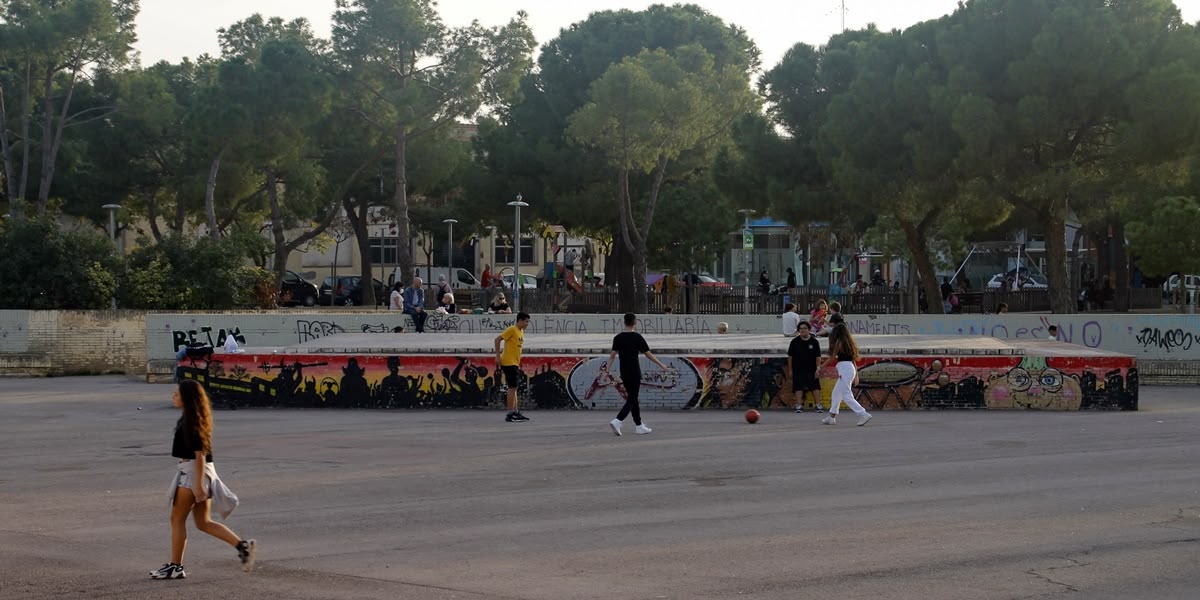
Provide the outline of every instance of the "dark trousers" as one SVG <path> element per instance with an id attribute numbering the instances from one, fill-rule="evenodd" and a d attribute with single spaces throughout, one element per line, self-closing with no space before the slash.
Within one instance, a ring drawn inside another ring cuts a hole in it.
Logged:
<path id="1" fill-rule="evenodd" d="M 617 415 L 617 419 L 622 421 L 631 414 L 635 424 L 640 426 L 642 422 L 640 414 L 640 408 L 638 396 L 640 389 L 640 374 L 634 377 L 628 377 L 623 374 L 622 377 L 623 386 L 626 393 L 626 402 Z"/>
<path id="2" fill-rule="evenodd" d="M 411 316 L 414 322 L 414 328 L 417 333 L 424 333 L 424 325 L 427 318 L 427 313 L 424 311 L 418 311 L 408 310 L 404 313 Z"/>

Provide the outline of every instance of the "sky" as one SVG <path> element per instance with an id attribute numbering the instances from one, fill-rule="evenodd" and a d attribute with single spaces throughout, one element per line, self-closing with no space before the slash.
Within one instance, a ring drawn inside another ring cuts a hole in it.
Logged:
<path id="1" fill-rule="evenodd" d="M 767 0 L 691 0 L 726 21 L 742 27 L 761 48 L 763 69 L 774 67 L 792 45 L 801 42 L 819 46 L 841 29 L 843 15 L 847 29 L 859 29 L 872 22 L 883 30 L 899 29 L 952 12 L 958 0 Z M 321 37 L 328 37 L 331 16 L 335 8 L 335 0 L 142 0 L 138 24 L 139 48 L 144 66 L 163 60 L 172 62 L 206 53 L 219 55 L 216 30 L 257 13 L 289 19 L 306 16 Z M 641 0 L 440 0 L 438 4 L 443 20 L 450 26 L 468 25 L 474 19 L 486 26 L 502 25 L 522 9 L 528 13 L 531 27 L 540 45 L 556 37 L 560 30 L 582 20 L 595 11 L 622 9 L 641 10 L 654 3 L 675 4 L 674 0 L 645 1 Z M 1200 21 L 1200 0 L 1175 0 L 1187 22 Z"/>

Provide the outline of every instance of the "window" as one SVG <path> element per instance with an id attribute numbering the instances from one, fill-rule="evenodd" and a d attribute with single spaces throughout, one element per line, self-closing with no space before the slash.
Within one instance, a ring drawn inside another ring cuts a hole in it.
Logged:
<path id="1" fill-rule="evenodd" d="M 370 253 L 372 264 L 377 265 L 397 264 L 398 260 L 398 251 L 397 238 L 393 237 L 385 237 L 381 238 L 373 237 L 369 239 Z"/>
<path id="2" fill-rule="evenodd" d="M 513 260 L 513 253 L 511 243 L 511 238 L 503 238 L 497 241 L 495 261 L 498 265 L 512 264 Z M 520 247 L 520 260 L 521 264 L 534 264 L 533 241 L 533 236 L 522 236 Z"/>

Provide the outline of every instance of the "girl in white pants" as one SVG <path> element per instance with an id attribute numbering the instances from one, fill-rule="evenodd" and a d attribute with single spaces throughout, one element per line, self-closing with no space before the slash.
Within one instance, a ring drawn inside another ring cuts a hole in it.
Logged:
<path id="1" fill-rule="evenodd" d="M 832 391 L 831 406 L 828 414 L 821 422 L 827 425 L 835 425 L 837 415 L 844 401 L 858 417 L 857 426 L 864 426 L 872 417 L 854 397 L 852 386 L 857 384 L 857 372 L 855 363 L 860 358 L 858 348 L 849 331 L 844 323 L 837 323 L 833 327 L 829 337 L 829 355 L 819 367 L 823 368 L 831 361 L 836 361 L 836 368 L 839 377 Z"/>

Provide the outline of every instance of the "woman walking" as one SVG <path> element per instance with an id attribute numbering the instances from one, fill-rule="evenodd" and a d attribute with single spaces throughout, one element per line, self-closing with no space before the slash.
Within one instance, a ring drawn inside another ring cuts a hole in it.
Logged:
<path id="1" fill-rule="evenodd" d="M 827 425 L 835 425 L 837 415 L 844 401 L 858 417 L 857 425 L 862 426 L 872 419 L 872 415 L 866 411 L 854 397 L 852 386 L 857 384 L 856 361 L 860 358 L 857 346 L 844 322 L 840 322 L 834 325 L 829 336 L 829 356 L 818 366 L 818 371 L 832 361 L 836 361 L 838 379 L 833 389 L 829 413 L 821 422 Z"/>
<path id="2" fill-rule="evenodd" d="M 209 519 L 213 493 L 228 493 L 221 483 L 212 462 L 212 422 L 210 402 L 202 386 L 194 380 L 184 380 L 179 385 L 173 397 L 174 403 L 183 413 L 176 425 L 171 455 L 179 460 L 173 484 L 171 511 L 171 561 L 149 574 L 154 579 L 181 579 L 186 577 L 182 562 L 187 540 L 186 522 L 189 514 L 193 516 L 196 528 L 224 541 L 236 549 L 244 571 L 249 572 L 255 564 L 256 540 L 243 540 L 227 527 Z"/>

